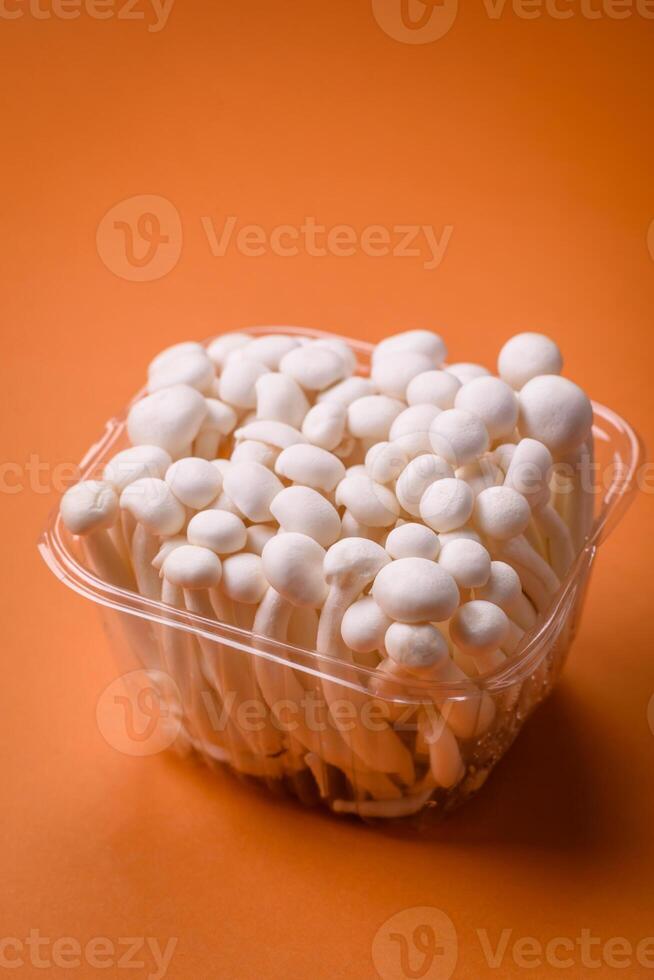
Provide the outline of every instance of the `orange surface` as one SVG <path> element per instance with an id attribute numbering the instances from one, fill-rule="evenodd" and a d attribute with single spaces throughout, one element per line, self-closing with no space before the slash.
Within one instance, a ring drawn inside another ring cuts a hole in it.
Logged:
<path id="1" fill-rule="evenodd" d="M 368 2 L 176 2 L 163 29 L 152 32 L 153 8 L 118 0 L 75 12 L 74 2 L 4 0 L 0 10 L 2 154 L 2 390 L 3 680 L 0 689 L 2 939 L 24 941 L 34 929 L 51 944 L 23 948 L 18 976 L 42 976 L 31 955 L 52 958 L 54 939 L 145 937 L 177 941 L 166 975 L 171 978 L 358 978 L 410 975 L 396 961 L 401 941 L 436 913 L 410 912 L 382 928 L 400 910 L 434 907 L 450 917 L 458 938 L 457 980 L 494 976 L 615 976 L 650 976 L 635 960 L 635 946 L 653 933 L 654 736 L 646 717 L 652 693 L 652 482 L 600 554 L 580 634 L 560 689 L 532 720 L 479 798 L 421 840 L 338 821 L 163 756 L 129 759 L 106 744 L 94 721 L 97 698 L 117 673 L 93 607 L 60 586 L 37 556 L 36 539 L 60 483 L 109 418 L 141 383 L 146 360 L 168 343 L 253 323 L 304 323 L 372 340 L 408 326 L 432 326 L 447 335 L 453 358 L 492 361 L 502 341 L 519 328 L 540 328 L 558 337 L 571 375 L 654 442 L 652 391 L 654 268 L 653 126 L 652 7 L 573 0 L 543 7 L 468 2 L 435 10 L 453 25 L 440 39 L 415 44 L 420 27 L 402 27 L 395 0 Z M 205 229 L 220 231 L 228 215 L 266 230 L 305 222 L 356 229 L 354 255 L 347 229 L 327 254 L 277 254 L 291 239 L 251 256 L 253 238 L 213 256 Z M 133 266 L 125 263 L 125 232 L 112 226 L 139 213 L 128 205 L 101 223 L 109 208 L 135 195 L 161 195 L 180 215 L 180 225 L 142 225 L 155 256 L 137 239 Z M 362 229 L 427 224 L 446 249 L 433 269 L 423 239 L 419 256 L 374 256 L 384 239 Z M 453 967 L 451 934 L 446 955 L 409 949 L 411 975 L 444 978 Z M 550 949 L 550 965 L 535 966 L 526 938 L 564 940 Z M 104 945 L 104 971 L 86 961 L 74 976 L 124 975 Z M 493 948 L 506 939 L 506 954 L 496 970 L 484 955 L 484 936 Z M 153 959 L 137 952 L 133 976 L 154 975 Z M 584 932 L 602 941 L 589 946 L 596 970 L 575 942 Z M 441 31 L 418 0 L 409 13 Z M 12 942 L 0 945 L 7 961 L 22 948 Z"/>

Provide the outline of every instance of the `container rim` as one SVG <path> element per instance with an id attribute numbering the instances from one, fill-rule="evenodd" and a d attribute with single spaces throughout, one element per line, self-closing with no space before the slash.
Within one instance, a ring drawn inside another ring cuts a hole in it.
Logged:
<path id="1" fill-rule="evenodd" d="M 449 682 L 413 679 L 406 686 L 406 695 L 388 700 L 410 703 L 422 698 L 469 698 L 472 692 L 498 692 L 522 680 L 534 671 L 547 651 L 546 639 L 558 620 L 568 613 L 574 600 L 577 583 L 587 576 L 599 546 L 617 525 L 630 505 L 637 489 L 636 474 L 644 456 L 643 443 L 629 423 L 610 408 L 593 401 L 593 433 L 595 441 L 611 442 L 620 436 L 627 447 L 626 458 L 614 451 L 614 471 L 591 532 L 548 610 L 525 636 L 513 655 L 498 667 L 478 677 Z M 370 694 L 369 679 L 376 674 L 374 669 L 346 663 L 335 657 L 259 636 L 249 631 L 200 616 L 104 582 L 84 567 L 69 546 L 57 503 L 38 541 L 39 552 L 52 573 L 67 587 L 98 604 L 144 620 L 175 628 L 315 676 L 322 679 L 330 679 L 355 690 Z M 90 478 L 107 459 L 109 452 L 125 431 L 128 408 L 146 392 L 143 387 L 119 415 L 107 421 L 103 434 L 85 453 L 79 465 L 80 479 Z M 356 353 L 367 359 L 375 345 L 325 331 L 300 327 L 257 326 L 242 328 L 238 331 L 255 335 L 276 333 L 343 340 Z M 358 374 L 368 374 L 365 364 L 359 363 Z M 614 431 L 612 437 L 602 426 Z M 213 337 L 203 342 L 206 347 Z"/>

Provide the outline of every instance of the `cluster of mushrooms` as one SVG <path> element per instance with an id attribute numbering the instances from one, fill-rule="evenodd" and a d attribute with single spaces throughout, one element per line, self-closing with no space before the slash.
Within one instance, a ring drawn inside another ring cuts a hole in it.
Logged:
<path id="1" fill-rule="evenodd" d="M 149 365 L 147 393 L 131 405 L 126 424 L 131 447 L 114 455 L 99 479 L 80 481 L 63 496 L 60 515 L 92 571 L 110 585 L 246 632 L 252 646 L 272 640 L 323 655 L 313 672 L 293 669 L 272 656 L 252 656 L 205 636 L 159 626 L 157 664 L 173 676 L 184 695 L 187 716 L 207 683 L 230 712 L 220 731 L 196 717 L 203 741 L 239 771 L 268 779 L 310 777 L 334 811 L 394 817 L 418 811 L 439 790 L 452 790 L 467 777 L 466 749 L 492 728 L 498 708 L 475 678 L 501 667 L 553 601 L 590 529 L 594 502 L 586 479 L 592 464 L 592 405 L 580 387 L 560 375 L 563 360 L 555 342 L 541 334 L 522 333 L 509 340 L 500 351 L 496 377 L 478 363 L 446 364 L 446 344 L 431 330 L 411 330 L 386 338 L 375 347 L 367 375 L 343 339 L 273 332 L 265 334 L 228 333 L 205 345 L 188 341 L 163 350 Z M 254 725 L 244 725 L 237 710 L 256 703 L 262 707 Z M 381 709 L 372 722 L 363 715 L 371 704 Z M 448 698 L 448 683 L 469 693 Z M 352 709 L 341 724 L 343 703 Z"/>

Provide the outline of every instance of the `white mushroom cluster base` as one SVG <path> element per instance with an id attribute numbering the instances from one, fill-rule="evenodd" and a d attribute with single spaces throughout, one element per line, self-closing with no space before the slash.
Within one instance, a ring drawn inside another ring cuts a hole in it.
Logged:
<path id="1" fill-rule="evenodd" d="M 145 665 L 171 674 L 180 693 L 179 709 L 193 745 L 247 775 L 291 785 L 301 797 L 320 796 L 336 811 L 371 817 L 402 817 L 471 791 L 484 779 L 479 746 L 491 745 L 510 708 L 486 681 L 509 667 L 557 595 L 593 522 L 591 403 L 579 386 L 561 376 L 563 361 L 555 342 L 540 334 L 524 333 L 509 340 L 498 355 L 497 376 L 475 363 L 448 364 L 445 343 L 434 331 L 412 330 L 389 337 L 374 347 L 368 371 L 340 337 L 308 337 L 271 328 L 267 334 L 224 333 L 207 345 L 187 341 L 162 351 L 148 367 L 147 393 L 130 407 L 126 429 L 131 445 L 115 455 L 101 473 L 72 487 L 62 498 L 61 515 L 89 567 L 103 581 L 161 604 L 160 619 L 170 607 L 227 627 L 222 642 L 201 629 L 153 624 L 147 636 L 133 625 L 132 638 Z M 209 691 L 215 710 L 202 710 Z"/>

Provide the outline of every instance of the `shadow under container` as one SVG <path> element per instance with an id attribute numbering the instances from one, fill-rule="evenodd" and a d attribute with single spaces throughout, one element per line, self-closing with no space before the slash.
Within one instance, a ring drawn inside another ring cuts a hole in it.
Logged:
<path id="1" fill-rule="evenodd" d="M 195 614 L 105 583 L 86 567 L 77 545 L 56 512 L 38 543 L 42 555 L 54 574 L 70 588 L 98 604 L 127 683 L 135 678 L 157 705 L 160 742 L 184 754 L 196 754 L 211 767 L 225 764 L 243 778 L 296 797 L 308 805 L 323 804 L 334 812 L 355 814 L 369 821 L 405 818 L 415 823 L 431 822 L 479 791 L 493 767 L 506 752 L 529 715 L 551 691 L 563 667 L 575 635 L 598 547 L 622 516 L 634 491 L 637 469 L 642 456 L 639 440 L 629 425 L 608 408 L 595 403 L 593 432 L 596 470 L 602 478 L 596 492 L 593 529 L 548 611 L 539 618 L 514 655 L 489 674 L 455 683 L 414 682 L 394 687 L 392 697 L 378 695 L 375 685 L 378 672 L 292 645 L 256 636 L 250 631 Z M 103 437 L 88 451 L 80 467 L 82 479 L 98 478 L 109 459 L 127 445 L 125 414 L 108 422 Z M 372 346 L 344 338 L 357 355 L 360 374 L 367 374 Z M 461 768 L 448 774 L 447 748 L 454 734 Z M 443 752 L 445 778 L 433 780 L 430 752 Z M 284 328 L 284 332 L 313 336 L 328 336 L 315 331 Z"/>

